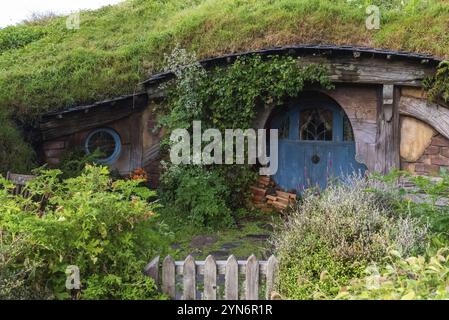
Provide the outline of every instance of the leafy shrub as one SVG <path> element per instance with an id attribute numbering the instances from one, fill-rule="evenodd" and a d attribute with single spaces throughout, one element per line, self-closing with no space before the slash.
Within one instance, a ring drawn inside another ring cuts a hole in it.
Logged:
<path id="1" fill-rule="evenodd" d="M 404 300 L 421 299 L 449 299 L 449 291 L 448 287 L 449 277 L 449 257 L 447 248 L 442 248 L 433 256 L 426 259 L 424 256 L 402 258 L 398 252 L 390 251 L 388 258 L 389 262 L 384 266 L 380 268 L 375 264 L 368 267 L 365 271 L 365 277 L 352 280 L 349 286 L 342 288 L 335 299 L 360 299 L 395 300 L 400 299 Z"/>
<path id="2" fill-rule="evenodd" d="M 61 155 L 60 162 L 58 169 L 62 170 L 61 178 L 65 179 L 74 177 L 78 176 L 82 173 L 86 166 L 86 165 L 95 163 L 95 160 L 101 158 L 102 153 L 98 150 L 92 153 L 88 154 L 81 148 L 75 148 L 65 152 Z"/>
<path id="3" fill-rule="evenodd" d="M 296 211 L 292 212 L 285 225 L 276 235 L 275 244 L 280 260 L 280 293 L 293 299 L 317 298 L 338 293 L 339 288 L 353 278 L 361 275 L 367 263 L 374 261 L 381 261 L 391 247 L 395 248 L 405 254 L 425 251 L 426 243 L 426 227 L 416 219 L 398 216 L 371 190 L 373 183 L 356 177 L 352 177 L 344 184 L 330 185 L 320 196 L 313 193 L 306 194 Z"/>
<path id="4" fill-rule="evenodd" d="M 52 298 L 69 298 L 69 293 L 65 287 L 67 265 L 79 266 L 82 286 L 80 297 L 84 299 L 138 299 L 153 298 L 157 296 L 156 289 L 152 280 L 142 275 L 142 268 L 156 254 L 163 253 L 165 245 L 160 226 L 153 222 L 155 205 L 146 200 L 155 193 L 139 186 L 140 181 L 128 180 L 111 181 L 107 167 L 87 166 L 81 176 L 60 181 L 61 170 L 42 170 L 38 177 L 28 183 L 26 189 L 31 193 L 30 197 L 14 196 L 8 191 L 13 185 L 0 177 L 0 216 L 1 248 L 6 250 L 11 259 L 1 272 L 13 275 L 18 274 L 17 279 L 33 289 L 37 296 L 50 291 Z M 13 247 L 18 238 L 24 243 L 13 252 L 9 248 Z M 19 274 L 24 270 L 24 264 L 30 266 L 30 272 Z M 14 297 L 17 292 L 13 290 L 9 294 Z"/>
<path id="5" fill-rule="evenodd" d="M 231 211 L 227 203 L 230 193 L 226 185 L 225 179 L 215 171 L 210 171 L 200 166 L 172 166 L 162 175 L 160 192 L 162 202 L 168 204 L 164 212 L 166 214 L 175 216 L 196 226 L 203 226 L 216 227 L 230 225 L 232 221 Z"/>

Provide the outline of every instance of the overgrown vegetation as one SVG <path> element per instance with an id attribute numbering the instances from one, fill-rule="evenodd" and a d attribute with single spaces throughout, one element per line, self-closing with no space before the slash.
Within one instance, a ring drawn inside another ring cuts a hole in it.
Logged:
<path id="1" fill-rule="evenodd" d="M 348 178 L 345 184 L 331 185 L 319 195 L 315 193 L 306 194 L 296 210 L 290 214 L 286 223 L 279 231 L 275 243 L 281 263 L 279 284 L 282 295 L 295 299 L 317 299 L 337 294 L 340 288 L 348 283 L 352 278 L 361 276 L 368 263 L 381 261 L 392 247 L 405 255 L 424 252 L 427 244 L 426 226 L 417 219 L 409 216 L 398 216 L 385 199 L 371 190 L 374 186 L 378 191 L 378 184 L 355 176 Z"/>
<path id="2" fill-rule="evenodd" d="M 80 269 L 81 291 L 76 294 L 78 299 L 147 299 L 159 297 L 152 280 L 142 274 L 143 266 L 157 254 L 164 253 L 166 246 L 165 237 L 169 235 L 164 225 L 155 222 L 155 204 L 146 201 L 154 192 L 139 186 L 139 180 L 111 180 L 107 168 L 98 166 L 87 166 L 80 176 L 63 180 L 59 179 L 61 172 L 57 170 L 40 170 L 38 177 L 28 183 L 26 189 L 31 196 L 15 196 L 10 193 L 11 183 L 0 177 L 0 274 L 1 282 L 0 299 L 27 299 L 31 298 L 48 299 L 65 299 L 70 297 L 70 291 L 66 289 L 66 268 L 72 264 Z"/>
<path id="3" fill-rule="evenodd" d="M 176 142 L 167 140 L 174 129 L 186 129 L 191 133 L 193 121 L 201 121 L 201 130 L 212 128 L 221 130 L 230 129 L 239 129 L 243 130 L 251 128 L 256 114 L 256 107 L 270 106 L 281 107 L 287 98 L 297 96 L 308 85 L 314 85 L 330 89 L 332 85 L 329 79 L 327 69 L 323 66 L 314 64 L 302 66 L 299 60 L 288 56 L 284 57 L 274 56 L 264 60 L 258 55 L 238 58 L 230 67 L 217 67 L 209 71 L 203 69 L 194 55 L 190 55 L 183 49 L 176 48 L 172 54 L 166 57 L 167 68 L 175 71 L 176 79 L 164 86 L 168 96 L 167 103 L 159 107 L 160 125 L 164 127 L 166 135 L 164 142 L 167 147 Z M 232 224 L 232 213 L 240 208 L 245 207 L 250 184 L 254 182 L 255 174 L 250 165 L 211 165 L 207 166 L 191 165 L 174 165 L 167 163 L 161 185 L 161 196 L 167 211 L 181 216 L 186 215 L 189 222 L 202 226 L 215 227 Z"/>
<path id="4" fill-rule="evenodd" d="M 427 79 L 424 84 L 427 90 L 428 94 L 428 98 L 432 101 L 437 101 L 441 99 L 447 104 L 449 101 L 449 61 L 442 61 L 439 65 L 437 71 L 435 75 Z"/>
<path id="5" fill-rule="evenodd" d="M 348 179 L 344 185 L 332 186 L 320 194 L 315 193 L 307 194 L 304 199 L 283 228 L 278 231 L 276 244 L 281 258 L 281 275 L 279 285 L 280 293 L 286 298 L 323 299 L 448 299 L 447 285 L 448 281 L 447 247 L 449 246 L 449 215 L 447 199 L 449 183 L 449 175 L 443 171 L 438 181 L 423 176 L 412 176 L 407 172 L 395 171 L 386 176 L 371 175 L 369 180 Z M 404 189 L 403 185 L 397 183 L 399 178 L 406 179 L 414 184 L 413 188 Z"/>
<path id="6" fill-rule="evenodd" d="M 14 141 L 0 151 L 0 171 L 21 170 L 18 166 L 30 167 L 29 154 L 31 149 L 20 139 L 11 138 L 21 136 L 21 130 L 10 119 L 33 123 L 38 115 L 46 111 L 100 100 L 134 92 L 137 83 L 163 67 L 162 54 L 170 52 L 178 43 L 184 48 L 197 53 L 198 59 L 232 52 L 299 43 L 325 43 L 370 46 L 435 54 L 448 57 L 449 40 L 446 36 L 449 11 L 446 3 L 436 0 L 391 1 L 387 0 L 278 0 L 241 0 L 171 0 L 167 1 L 145 0 L 134 0 L 96 10 L 82 12 L 80 16 L 80 30 L 67 30 L 65 17 L 51 17 L 42 21 L 0 30 L 0 122 L 0 141 Z M 381 27 L 378 31 L 365 29 L 366 7 L 370 4 L 378 4 L 381 9 Z M 16 161 L 9 160 L 7 154 L 14 154 Z"/>
<path id="7" fill-rule="evenodd" d="M 434 300 L 447 300 L 449 297 L 449 291 L 447 285 L 449 278 L 449 257 L 447 248 L 441 248 L 435 255 L 428 257 L 423 256 L 403 258 L 398 252 L 392 251 L 387 255 L 385 266 L 380 267 L 376 265 L 369 266 L 365 271 L 365 276 L 360 279 L 353 279 L 348 287 L 343 287 L 335 299 L 354 299 L 358 300 L 367 299 L 390 300 L 411 300 L 415 299 Z"/>

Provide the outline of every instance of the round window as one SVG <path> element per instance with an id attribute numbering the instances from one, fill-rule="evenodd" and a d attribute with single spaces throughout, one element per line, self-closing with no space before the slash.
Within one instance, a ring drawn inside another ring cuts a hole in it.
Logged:
<path id="1" fill-rule="evenodd" d="M 100 163 L 111 163 L 116 160 L 120 153 L 121 149 L 121 143 L 119 135 L 114 130 L 106 128 L 102 128 L 93 131 L 89 134 L 86 140 L 85 145 L 86 154 L 90 154 L 96 151 L 100 152 L 100 158 L 96 160 Z"/>

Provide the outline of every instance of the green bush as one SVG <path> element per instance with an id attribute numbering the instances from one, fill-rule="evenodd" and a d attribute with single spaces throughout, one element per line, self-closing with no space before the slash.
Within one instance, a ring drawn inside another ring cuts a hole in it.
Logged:
<path id="1" fill-rule="evenodd" d="M 365 277 L 352 280 L 349 286 L 342 287 L 335 299 L 357 299 L 396 300 L 400 299 L 405 300 L 423 299 L 428 300 L 445 299 L 449 299 L 449 291 L 448 287 L 449 279 L 449 257 L 447 248 L 442 248 L 433 256 L 426 258 L 422 256 L 414 257 L 402 258 L 400 254 L 394 251 L 390 252 L 388 258 L 389 262 L 385 266 L 381 267 L 374 265 L 369 266 L 365 271 Z"/>
<path id="2" fill-rule="evenodd" d="M 161 176 L 161 186 L 160 191 L 162 203 L 166 204 L 163 212 L 167 215 L 175 216 L 182 221 L 198 226 L 219 227 L 230 225 L 233 221 L 230 209 L 228 203 L 230 196 L 230 192 L 223 177 L 218 174 L 217 171 L 211 171 L 199 166 L 172 166 Z"/>
<path id="3" fill-rule="evenodd" d="M 392 247 L 406 255 L 423 252 L 426 247 L 426 227 L 417 219 L 399 216 L 375 193 L 371 191 L 373 185 L 371 181 L 350 176 L 344 184 L 330 185 L 322 194 L 310 193 L 306 194 L 296 210 L 290 214 L 286 223 L 276 234 L 275 244 L 280 260 L 279 290 L 281 294 L 288 298 L 299 299 L 321 298 L 337 294 L 340 287 L 346 284 L 350 279 L 360 276 L 368 263 L 381 261 L 388 251 Z"/>
<path id="4" fill-rule="evenodd" d="M 14 196 L 8 191 L 12 186 L 10 182 L 0 177 L 0 230 L 1 234 L 0 253 L 11 258 L 8 263 L 1 266 L 0 273 L 9 275 L 12 283 L 8 295 L 13 298 L 22 297 L 17 290 L 24 287 L 32 288 L 34 296 L 63 299 L 68 298 L 70 293 L 65 287 L 67 265 L 77 265 L 80 270 L 82 289 L 79 298 L 86 299 L 145 299 L 158 297 L 153 280 L 142 275 L 142 268 L 155 255 L 164 253 L 166 244 L 161 232 L 161 226 L 155 223 L 153 218 L 155 205 L 146 200 L 155 193 L 138 185 L 140 181 L 126 180 L 111 181 L 107 167 L 87 166 L 79 177 L 60 180 L 61 170 L 40 170 L 38 177 L 28 183 L 26 188 L 32 196 Z M 21 242 L 20 246 L 14 245 L 19 238 Z M 21 284 L 14 287 L 14 281 Z"/>

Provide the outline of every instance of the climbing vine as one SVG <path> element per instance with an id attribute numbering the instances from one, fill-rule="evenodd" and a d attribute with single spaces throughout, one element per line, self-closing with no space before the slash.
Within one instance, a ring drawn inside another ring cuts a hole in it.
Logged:
<path id="1" fill-rule="evenodd" d="M 427 78 L 424 82 L 424 86 L 428 93 L 428 97 L 431 101 L 435 101 L 442 98 L 445 102 L 449 102 L 449 61 L 442 61 L 439 65 L 437 71 L 434 76 Z"/>
<path id="2" fill-rule="evenodd" d="M 191 130 L 193 120 L 200 120 L 204 131 L 208 128 L 225 129 L 247 129 L 252 127 L 258 106 L 272 106 L 283 107 L 286 98 L 297 96 L 306 86 L 313 85 L 329 89 L 333 88 L 326 67 L 317 64 L 301 65 L 301 60 L 290 56 L 270 56 L 250 55 L 237 58 L 232 64 L 226 67 L 215 67 L 207 71 L 198 63 L 196 57 L 177 47 L 166 59 L 167 70 L 171 70 L 175 75 L 175 79 L 163 85 L 167 95 L 167 102 L 159 108 L 160 114 L 160 125 L 166 129 L 166 146 L 171 132 L 179 128 Z M 256 175 L 249 166 L 235 165 L 202 167 L 194 172 L 203 176 L 205 171 L 213 171 L 220 176 L 225 192 L 220 192 L 220 204 L 228 209 L 221 212 L 233 212 L 245 205 L 246 198 L 245 191 Z M 162 198 L 170 199 L 169 207 L 178 202 L 175 189 L 180 185 L 185 185 L 182 179 L 195 179 L 196 175 L 191 172 L 191 165 L 183 169 L 167 165 L 162 181 Z M 190 211 L 198 215 L 206 216 L 208 212 L 198 213 L 198 208 L 187 208 L 183 205 L 183 212 Z M 188 191 L 197 196 L 199 189 Z M 213 203 L 212 197 L 206 197 L 209 204 Z M 200 184 L 190 183 L 190 187 Z M 203 206 L 207 212 L 208 206 Z M 215 182 L 210 184 L 217 187 Z M 195 221 L 203 220 L 196 218 Z"/>

